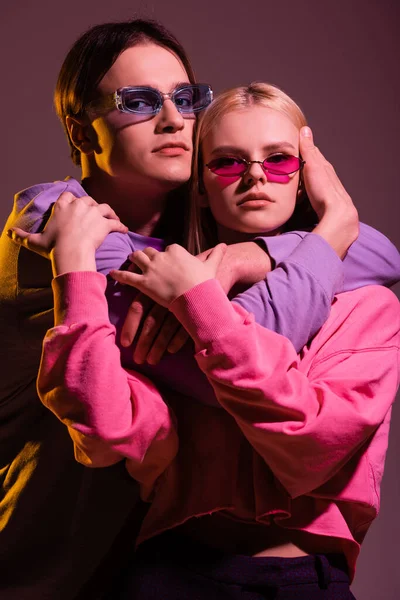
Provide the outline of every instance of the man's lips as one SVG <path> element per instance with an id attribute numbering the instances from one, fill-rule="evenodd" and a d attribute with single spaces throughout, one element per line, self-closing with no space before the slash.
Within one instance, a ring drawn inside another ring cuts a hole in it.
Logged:
<path id="1" fill-rule="evenodd" d="M 152 152 L 155 153 L 159 152 L 160 153 L 170 155 L 178 155 L 190 150 L 188 145 L 183 142 L 172 142 L 170 143 L 165 143 L 155 148 Z"/>

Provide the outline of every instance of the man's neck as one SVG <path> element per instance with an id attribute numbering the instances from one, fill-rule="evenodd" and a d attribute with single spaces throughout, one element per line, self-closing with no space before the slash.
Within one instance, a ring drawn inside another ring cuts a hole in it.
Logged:
<path id="1" fill-rule="evenodd" d="M 106 203 L 110 205 L 123 223 L 132 231 L 147 236 L 152 236 L 163 213 L 167 202 L 167 192 L 148 185 L 139 186 L 135 185 L 136 187 L 119 184 L 116 178 L 104 177 L 105 178 L 91 177 L 86 177 L 81 181 L 85 191 L 99 203 Z"/>

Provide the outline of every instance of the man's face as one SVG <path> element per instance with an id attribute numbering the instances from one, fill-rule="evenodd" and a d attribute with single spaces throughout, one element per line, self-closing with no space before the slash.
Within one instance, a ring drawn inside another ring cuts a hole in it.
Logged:
<path id="1" fill-rule="evenodd" d="M 95 148 L 91 158 L 96 161 L 97 168 L 118 179 L 118 183 L 140 187 L 153 185 L 166 191 L 177 187 L 189 179 L 191 171 L 192 145 L 193 128 L 195 121 L 193 114 L 188 118 L 182 116 L 170 99 L 166 98 L 159 113 L 153 116 L 139 119 L 136 115 L 121 112 L 116 109 L 100 116 L 95 115 L 92 122 L 95 136 Z M 175 54 L 161 46 L 149 43 L 128 48 L 119 57 L 98 85 L 99 96 L 111 94 L 121 87 L 130 86 L 149 86 L 157 89 L 163 93 L 171 93 L 179 83 L 189 83 L 188 76 L 182 64 Z"/>

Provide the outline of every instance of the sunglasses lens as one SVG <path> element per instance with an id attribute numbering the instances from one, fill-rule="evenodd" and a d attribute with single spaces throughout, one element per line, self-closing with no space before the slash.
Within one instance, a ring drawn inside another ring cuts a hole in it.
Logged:
<path id="1" fill-rule="evenodd" d="M 188 113 L 194 113 L 204 109 L 212 102 L 212 91 L 209 85 L 203 84 L 197 84 L 195 85 L 190 85 L 179 88 L 174 93 L 172 97 L 173 101 L 179 112 L 187 114 Z"/>
<path id="2" fill-rule="evenodd" d="M 279 154 L 270 157 L 264 160 L 263 165 L 264 168 L 267 172 L 279 175 L 287 175 L 296 172 L 300 167 L 301 163 L 299 158 L 291 155 Z"/>
<path id="3" fill-rule="evenodd" d="M 126 111 L 145 115 L 146 114 L 154 114 L 158 109 L 160 105 L 160 98 L 156 91 L 148 89 L 133 89 L 127 88 L 123 90 L 122 101 Z"/>
<path id="4" fill-rule="evenodd" d="M 247 170 L 247 165 L 241 160 L 236 158 L 230 157 L 221 157 L 213 160 L 207 165 L 210 170 L 214 173 L 220 176 L 232 177 L 241 175 Z"/>

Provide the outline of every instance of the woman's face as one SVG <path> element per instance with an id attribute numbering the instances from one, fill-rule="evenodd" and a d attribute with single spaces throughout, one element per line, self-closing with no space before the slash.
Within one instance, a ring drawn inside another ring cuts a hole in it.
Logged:
<path id="1" fill-rule="evenodd" d="M 259 163 L 253 163 L 244 175 L 231 178 L 217 175 L 204 166 L 203 178 L 206 193 L 205 202 L 210 208 L 217 223 L 219 241 L 230 243 L 247 239 L 250 234 L 277 235 L 293 213 L 295 206 L 299 181 L 299 171 L 284 178 L 270 176 L 270 181 Z M 223 115 L 204 139 L 202 147 L 204 165 L 216 158 L 226 156 L 245 159 L 249 161 L 262 161 L 266 158 L 280 153 L 299 156 L 299 130 L 285 114 L 262 106 L 253 106 L 245 109 L 235 110 Z"/>

